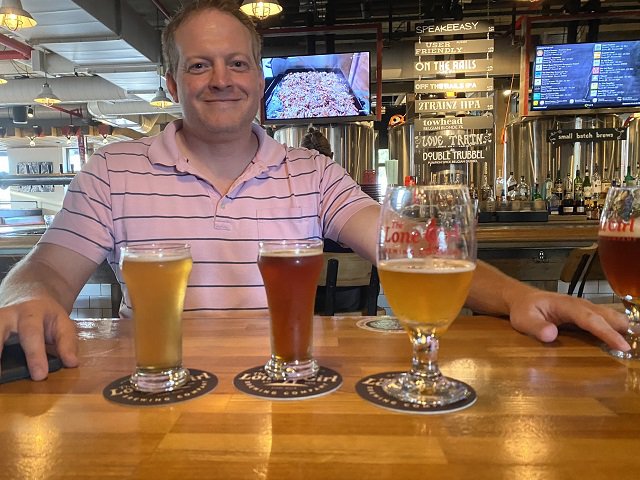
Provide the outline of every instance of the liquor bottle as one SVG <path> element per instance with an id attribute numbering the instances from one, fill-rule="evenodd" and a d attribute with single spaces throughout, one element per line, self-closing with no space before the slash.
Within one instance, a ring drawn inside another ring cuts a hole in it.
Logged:
<path id="1" fill-rule="evenodd" d="M 489 184 L 488 179 L 488 164 L 484 162 L 483 169 L 482 183 L 480 191 L 480 200 L 484 202 L 491 202 L 495 201 L 494 194 L 493 190 Z"/>
<path id="2" fill-rule="evenodd" d="M 514 176 L 514 172 L 512 170 L 507 180 L 507 191 L 506 195 L 508 201 L 512 201 L 516 199 L 517 197 L 517 192 L 516 188 L 517 186 L 517 182 Z"/>
<path id="3" fill-rule="evenodd" d="M 611 177 L 611 186 L 614 187 L 619 187 L 620 185 L 620 172 L 618 171 L 618 167 L 616 167 L 616 168 L 613 172 L 613 177 Z"/>
<path id="4" fill-rule="evenodd" d="M 539 190 L 539 184 L 537 183 L 535 183 L 533 195 L 533 200 L 542 200 L 543 198 L 543 197 Z"/>
<path id="5" fill-rule="evenodd" d="M 478 192 L 473 181 L 470 183 L 469 190 L 469 191 L 471 199 L 476 200 L 478 199 Z"/>
<path id="6" fill-rule="evenodd" d="M 580 197 L 580 201 L 584 199 L 583 194 L 583 180 L 580 175 L 580 169 L 576 169 L 576 174 L 573 183 L 573 194 L 574 202 L 578 200 L 578 197 Z"/>
<path id="7" fill-rule="evenodd" d="M 556 194 L 557 193 L 553 192 L 548 202 L 548 213 L 551 215 L 559 215 L 560 213 L 561 204 L 560 200 Z"/>
<path id="8" fill-rule="evenodd" d="M 583 191 L 585 206 L 586 207 L 590 206 L 592 202 L 593 192 L 592 183 L 590 178 L 589 169 L 585 169 L 585 175 L 583 183 Z"/>
<path id="9" fill-rule="evenodd" d="M 570 173 L 567 171 L 567 175 L 564 181 L 563 186 L 563 198 L 561 204 L 562 209 L 561 214 L 564 215 L 572 215 L 574 212 L 573 184 Z"/>
<path id="10" fill-rule="evenodd" d="M 640 163 L 637 163 L 636 166 L 636 180 L 635 184 L 636 186 L 640 186 Z"/>
<path id="11" fill-rule="evenodd" d="M 522 201 L 526 201 L 530 200 L 530 188 L 525 179 L 524 175 L 521 175 L 520 180 L 516 187 L 516 198 Z"/>
<path id="12" fill-rule="evenodd" d="M 551 196 L 553 193 L 553 182 L 552 180 L 550 171 L 548 171 L 547 176 L 543 184 L 542 191 L 542 196 L 544 200 L 548 202 L 550 200 Z"/>
<path id="13" fill-rule="evenodd" d="M 496 202 L 501 203 L 505 202 L 504 181 L 502 174 L 502 170 L 499 170 L 496 179 L 495 186 L 495 190 Z"/>
<path id="14" fill-rule="evenodd" d="M 563 197 L 563 182 L 560 169 L 558 169 L 557 174 L 554 185 L 555 189 L 555 193 L 559 200 L 561 201 Z"/>
<path id="15" fill-rule="evenodd" d="M 597 201 L 601 193 L 602 189 L 602 177 L 601 177 L 598 163 L 596 161 L 591 181 L 592 187 L 592 197 L 594 201 Z"/>
<path id="16" fill-rule="evenodd" d="M 629 187 L 635 186 L 636 182 L 636 180 L 631 173 L 631 167 L 630 163 L 627 167 L 627 171 L 625 176 L 624 179 L 624 186 Z"/>

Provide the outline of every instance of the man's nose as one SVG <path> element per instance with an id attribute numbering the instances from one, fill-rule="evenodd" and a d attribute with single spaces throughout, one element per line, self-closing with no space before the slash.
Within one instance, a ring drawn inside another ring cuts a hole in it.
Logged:
<path id="1" fill-rule="evenodd" d="M 209 85 L 216 88 L 223 88 L 230 85 L 230 77 L 229 73 L 227 69 L 222 67 L 216 67 L 211 70 Z"/>

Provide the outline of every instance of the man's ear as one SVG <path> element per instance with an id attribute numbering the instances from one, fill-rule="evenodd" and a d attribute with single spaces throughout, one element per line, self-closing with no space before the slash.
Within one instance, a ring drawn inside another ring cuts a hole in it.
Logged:
<path id="1" fill-rule="evenodd" d="M 177 89 L 177 85 L 172 73 L 168 71 L 167 70 L 165 77 L 167 88 L 172 98 L 175 103 L 179 103 L 179 99 Z"/>

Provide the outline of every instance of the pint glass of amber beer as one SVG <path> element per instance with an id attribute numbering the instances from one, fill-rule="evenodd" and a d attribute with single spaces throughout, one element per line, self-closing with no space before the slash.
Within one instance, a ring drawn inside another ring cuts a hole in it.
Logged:
<path id="1" fill-rule="evenodd" d="M 613 187 L 608 192 L 600 221 L 598 240 L 598 252 L 603 270 L 615 294 L 620 297 L 624 305 L 629 322 L 626 338 L 631 347 L 631 351 L 608 350 L 611 354 L 619 358 L 640 360 L 640 187 Z"/>
<path id="2" fill-rule="evenodd" d="M 125 246 L 121 248 L 120 267 L 128 291 L 133 313 L 136 367 L 130 381 L 136 389 L 146 392 L 161 392 L 174 390 L 184 385 L 189 379 L 190 373 L 182 364 L 182 316 L 184 300 L 188 279 L 192 266 L 190 248 L 187 244 L 156 243 Z"/>
<path id="3" fill-rule="evenodd" d="M 265 366 L 266 373 L 274 380 L 287 380 L 311 378 L 317 374 L 319 367 L 312 354 L 313 318 L 316 289 L 323 262 L 323 242 L 319 240 L 285 240 L 260 242 L 258 264 L 265 286 L 270 316 L 271 357 Z"/>

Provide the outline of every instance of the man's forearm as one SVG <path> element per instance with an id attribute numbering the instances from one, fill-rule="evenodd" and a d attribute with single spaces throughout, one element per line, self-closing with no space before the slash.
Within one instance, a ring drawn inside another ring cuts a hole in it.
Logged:
<path id="1" fill-rule="evenodd" d="M 511 303 L 517 300 L 518 296 L 533 288 L 503 273 L 494 267 L 482 261 L 478 261 L 477 264 L 469 295 L 467 299 L 466 306 L 476 312 L 483 313 L 488 313 L 496 315 L 509 315 L 511 308 Z"/>
<path id="2" fill-rule="evenodd" d="M 76 294 L 64 279 L 51 266 L 39 261 L 28 261 L 26 256 L 8 273 L 0 286 L 0 306 L 5 306 L 27 300 L 47 296 L 54 299 L 69 312 L 71 312 Z"/>

